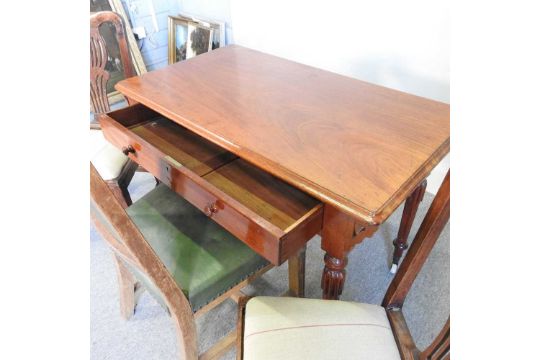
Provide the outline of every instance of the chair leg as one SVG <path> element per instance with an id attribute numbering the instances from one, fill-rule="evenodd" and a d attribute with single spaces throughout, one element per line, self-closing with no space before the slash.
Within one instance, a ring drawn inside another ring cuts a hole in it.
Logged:
<path id="1" fill-rule="evenodd" d="M 120 189 L 122 193 L 123 198 L 124 198 L 127 205 L 130 206 L 132 205 L 132 200 L 128 190 L 128 184 L 124 184 L 126 185 L 119 185 Z"/>
<path id="2" fill-rule="evenodd" d="M 128 186 L 132 179 L 139 165 L 132 160 L 128 160 L 122 171 L 119 176 L 115 179 L 107 181 L 108 186 L 124 208 L 126 208 L 132 204 L 132 200 L 130 195 L 128 191 Z"/>
<path id="3" fill-rule="evenodd" d="M 177 343 L 179 347 L 180 360 L 199 360 L 198 351 L 197 334 L 194 316 L 190 309 L 176 309 L 169 307 L 169 312 L 174 323 L 176 330 Z"/>
<path id="4" fill-rule="evenodd" d="M 292 257 L 288 260 L 289 278 L 289 295 L 296 297 L 305 297 L 305 257 L 306 247 L 304 246 L 296 255 Z"/>
<path id="5" fill-rule="evenodd" d="M 407 241 L 418 207 L 424 196 L 427 184 L 427 180 L 423 180 L 409 196 L 406 200 L 400 225 L 397 237 L 393 242 L 395 248 L 394 251 L 392 264 L 390 272 L 395 275 L 399 262 L 404 252 L 408 247 Z"/>
<path id="6" fill-rule="evenodd" d="M 113 193 L 115 197 L 116 197 L 124 208 L 126 208 L 132 204 L 132 201 L 129 193 L 127 189 L 127 186 L 122 186 L 116 181 L 114 181 L 110 180 L 112 181 L 107 181 L 107 184 L 109 188 Z"/>
<path id="7" fill-rule="evenodd" d="M 119 286 L 120 310 L 122 317 L 127 320 L 131 318 L 135 311 L 136 303 L 138 297 L 136 293 L 140 285 L 139 284 L 131 273 L 126 267 L 118 255 L 114 254 L 114 258 L 116 266 Z"/>

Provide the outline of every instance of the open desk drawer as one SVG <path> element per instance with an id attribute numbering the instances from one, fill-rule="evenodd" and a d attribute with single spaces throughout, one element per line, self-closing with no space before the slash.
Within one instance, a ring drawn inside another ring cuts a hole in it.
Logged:
<path id="1" fill-rule="evenodd" d="M 280 264 L 296 253 L 310 239 L 319 232 L 322 226 L 322 203 L 308 195 L 254 166 L 181 126 L 142 105 L 138 104 L 99 117 L 105 137 L 114 145 L 124 150 L 128 156 L 150 172 L 230 232 L 250 246 L 254 250 L 274 264 Z"/>
<path id="2" fill-rule="evenodd" d="M 161 161 L 165 155 L 170 156 L 199 175 L 203 175 L 227 163 L 236 158 L 233 154 L 213 144 L 183 127 L 176 124 L 150 109 L 139 104 L 106 114 L 102 114 L 99 119 L 105 138 L 136 162 L 155 176 L 161 179 L 162 166 Z"/>

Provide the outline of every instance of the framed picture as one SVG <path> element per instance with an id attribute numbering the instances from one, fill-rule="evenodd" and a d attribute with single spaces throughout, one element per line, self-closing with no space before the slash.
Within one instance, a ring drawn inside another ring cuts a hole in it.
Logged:
<path id="1" fill-rule="evenodd" d="M 185 17 L 173 16 L 169 16 L 168 31 L 169 31 L 168 46 L 169 53 L 168 60 L 169 64 L 188 59 L 198 55 L 212 50 L 212 46 L 214 38 L 214 29 L 207 24 L 196 21 Z"/>
<path id="2" fill-rule="evenodd" d="M 106 67 L 110 73 L 110 77 L 107 83 L 107 92 L 110 105 L 118 102 L 124 100 L 123 96 L 119 92 L 114 89 L 115 84 L 124 78 L 124 73 L 120 66 L 120 57 L 118 44 L 115 35 L 115 30 L 113 24 L 103 24 L 99 30 L 107 45 L 107 50 L 109 57 Z M 131 57 L 135 72 L 139 75 L 143 74 L 147 72 L 144 62 L 137 43 L 133 34 L 129 20 L 123 7 L 121 0 L 90 0 L 90 13 L 101 11 L 113 11 L 117 13 L 122 17 L 126 31 L 126 36 Z"/>
<path id="3" fill-rule="evenodd" d="M 208 19 L 188 14 L 183 13 L 176 16 L 179 18 L 199 23 L 206 26 L 210 27 L 214 30 L 213 35 L 212 46 L 212 50 L 220 47 L 225 46 L 225 23 L 223 22 Z"/>

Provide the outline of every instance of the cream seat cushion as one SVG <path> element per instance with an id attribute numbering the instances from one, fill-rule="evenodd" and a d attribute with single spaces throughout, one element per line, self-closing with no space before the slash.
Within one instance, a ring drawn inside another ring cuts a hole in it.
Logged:
<path id="1" fill-rule="evenodd" d="M 90 151 L 91 161 L 101 177 L 105 180 L 111 180 L 117 178 L 120 174 L 124 166 L 127 162 L 129 158 L 122 153 L 122 152 L 107 141 L 100 130 L 90 130 Z"/>
<path id="2" fill-rule="evenodd" d="M 248 301 L 246 306 L 244 340 L 244 360 L 289 359 L 315 360 L 320 359 L 390 360 L 401 359 L 385 310 L 381 306 L 341 301 L 277 297 L 256 297 Z"/>

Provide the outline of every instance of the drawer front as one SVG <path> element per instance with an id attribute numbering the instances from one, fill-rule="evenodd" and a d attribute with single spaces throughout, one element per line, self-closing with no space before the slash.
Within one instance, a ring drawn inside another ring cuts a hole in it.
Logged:
<path id="1" fill-rule="evenodd" d="M 286 233 L 272 224 L 262 219 L 258 215 L 219 190 L 186 168 L 169 158 L 165 157 L 163 163 L 165 176 L 160 180 L 226 229 L 272 263 L 277 265 L 288 259 L 282 259 L 280 252 L 280 242 Z"/>
<path id="2" fill-rule="evenodd" d="M 163 155 L 161 154 L 154 148 L 143 140 L 139 138 L 128 129 L 124 127 L 113 119 L 107 116 L 101 116 L 100 122 L 104 136 L 111 144 L 122 150 L 127 149 L 131 146 L 132 151 L 127 154 L 130 158 L 156 177 L 160 170 L 160 161 Z"/>

